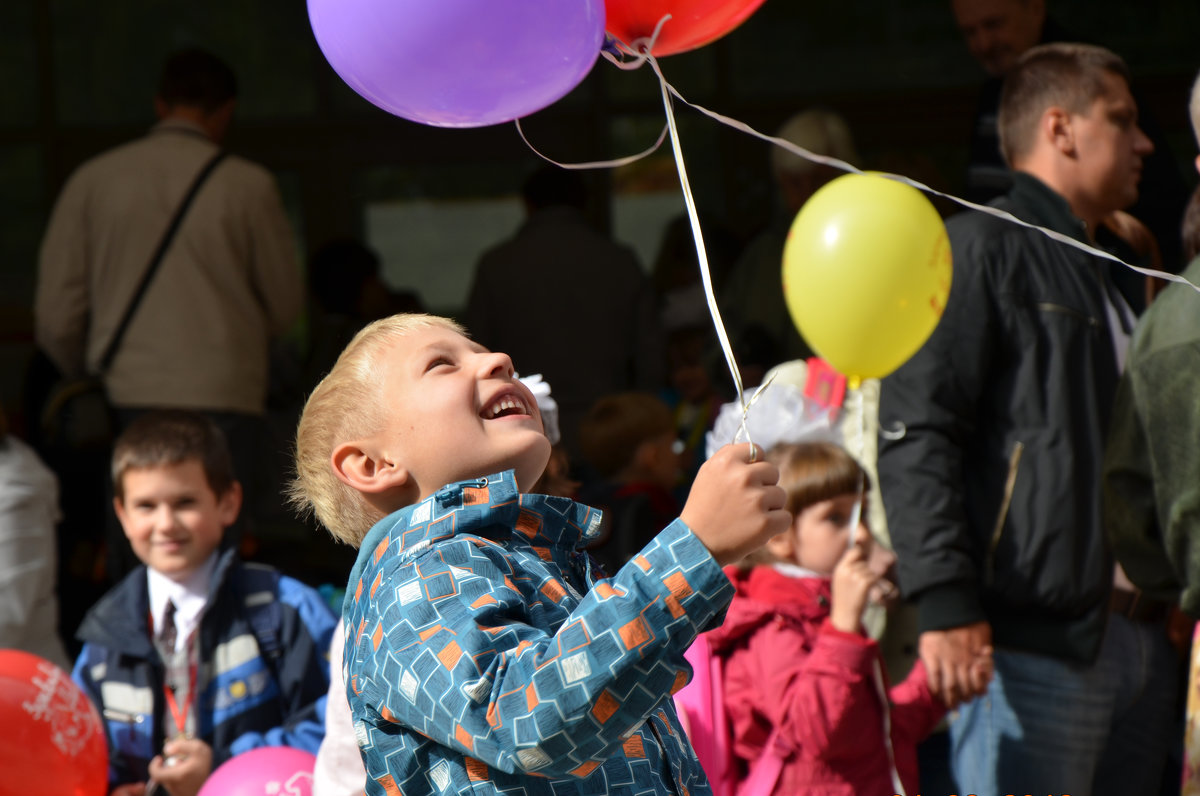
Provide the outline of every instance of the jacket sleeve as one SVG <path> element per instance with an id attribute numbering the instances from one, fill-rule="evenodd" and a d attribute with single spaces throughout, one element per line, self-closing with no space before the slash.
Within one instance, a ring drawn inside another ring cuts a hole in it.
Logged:
<path id="1" fill-rule="evenodd" d="M 280 653 L 271 666 L 281 692 L 282 723 L 263 732 L 247 732 L 236 738 L 230 746 L 231 757 L 260 746 L 289 746 L 316 754 L 324 735 L 324 717 L 329 681 L 328 651 L 332 634 L 338 619 L 316 591 L 286 576 L 280 578 L 278 597 L 283 607 L 279 641 Z"/>
<path id="2" fill-rule="evenodd" d="M 0 647 L 25 648 L 64 668 L 70 665 L 53 626 L 45 627 L 40 615 L 53 583 L 56 562 L 55 545 L 56 524 L 58 520 L 58 492 L 56 480 L 31 451 L 25 451 L 19 440 L 0 438 L 0 583 Z"/>
<path id="3" fill-rule="evenodd" d="M 925 345 L 899 369 L 882 380 L 879 413 L 880 440 L 878 458 L 879 483 L 889 531 L 898 560 L 899 581 L 906 597 L 917 601 L 919 631 L 963 626 L 984 619 L 977 588 L 979 577 L 974 554 L 975 542 L 967 522 L 963 481 L 965 448 L 977 422 L 977 406 L 989 380 L 997 322 L 988 277 L 988 265 L 976 235 L 965 234 L 973 228 L 950 225 L 954 264 L 951 291 L 943 317 Z"/>
<path id="4" fill-rule="evenodd" d="M 505 772 L 585 777 L 611 755 L 631 733 L 685 683 L 690 671 L 682 655 L 698 633 L 726 608 L 734 588 L 699 540 L 677 519 L 611 579 L 598 581 L 558 626 L 546 617 L 569 593 L 570 585 L 550 577 L 536 583 L 503 546 L 473 537 L 456 537 L 411 560 L 395 555 L 370 582 L 357 584 L 356 605 L 349 610 L 348 689 L 356 719 L 366 716 L 377 726 L 395 723 Z"/>
<path id="5" fill-rule="evenodd" d="M 120 759 L 119 755 L 114 753 L 114 735 L 110 727 L 111 719 L 105 715 L 105 708 L 100 691 L 100 684 L 92 676 L 93 667 L 104 660 L 103 652 L 91 643 L 84 643 L 72 670 L 71 676 L 73 681 L 91 701 L 100 715 L 104 727 L 105 739 L 109 754 L 108 781 L 110 790 L 118 785 L 125 784 L 133 781 L 132 777 L 117 769 L 114 763 Z"/>
<path id="6" fill-rule="evenodd" d="M 1200 367 L 1200 349 L 1195 343 L 1169 347 L 1142 358 L 1134 349 L 1116 395 L 1106 451 L 1101 494 L 1105 526 L 1117 558 L 1133 583 L 1157 599 L 1179 600 L 1183 610 L 1193 617 L 1200 617 L 1200 546 L 1196 532 L 1200 525 L 1200 458 L 1195 455 L 1195 442 L 1200 432 L 1200 404 L 1195 397 L 1194 375 Z"/>
<path id="7" fill-rule="evenodd" d="M 907 677 L 901 682 L 890 689 L 889 694 L 891 705 L 891 721 L 893 737 L 905 738 L 915 745 L 927 738 L 947 712 L 946 706 L 929 691 L 927 671 L 921 659 L 917 658 Z"/>

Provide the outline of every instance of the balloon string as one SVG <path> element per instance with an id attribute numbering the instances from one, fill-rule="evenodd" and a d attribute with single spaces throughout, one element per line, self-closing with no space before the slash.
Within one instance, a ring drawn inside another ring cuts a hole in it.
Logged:
<path id="1" fill-rule="evenodd" d="M 658 22 L 649 37 L 640 37 L 627 44 L 615 36 L 608 34 L 616 54 L 605 47 L 600 54 L 619 68 L 626 70 L 633 70 L 652 60 L 652 51 L 665 23 L 672 18 L 672 14 L 665 14 Z M 619 56 L 629 56 L 631 61 Z"/>
<path id="2" fill-rule="evenodd" d="M 748 443 L 753 444 L 746 421 L 749 406 L 746 400 L 740 373 L 713 291 L 710 269 L 694 198 L 691 190 L 672 105 L 670 88 L 656 61 L 647 48 L 644 55 L 659 80 L 674 156 L 694 240 L 705 296 L 714 327 L 735 386 L 735 393 L 742 409 L 741 430 Z"/>
<path id="3" fill-rule="evenodd" d="M 1200 293 L 1200 286 L 1177 274 L 1131 264 L 1104 250 L 1085 243 L 1058 232 L 1020 219 L 1007 212 L 990 206 L 978 204 L 932 188 L 920 182 L 898 174 L 878 172 L 872 174 L 894 180 L 930 194 L 941 197 L 966 207 L 1041 233 L 1054 240 L 1095 256 L 1112 261 L 1142 274 L 1190 286 L 1194 290 Z M 784 139 L 764 134 L 744 123 L 698 105 L 687 100 L 670 84 L 666 84 L 671 93 L 686 105 L 727 126 L 781 147 L 801 157 L 851 173 L 862 174 L 866 172 L 842 160 L 817 154 Z"/>
<path id="4" fill-rule="evenodd" d="M 848 549 L 854 548 L 856 531 L 861 518 L 866 487 L 864 467 L 862 463 L 867 459 L 865 447 L 866 443 L 865 424 L 866 407 L 864 395 L 861 386 L 853 391 L 857 404 L 857 437 L 854 454 L 859 464 L 859 468 L 856 499 L 849 524 L 850 531 Z"/>
<path id="5" fill-rule="evenodd" d="M 565 169 L 573 169 L 578 170 L 604 168 L 615 168 L 630 164 L 646 157 L 658 150 L 666 138 L 669 127 L 665 124 L 655 143 L 645 150 L 639 153 L 611 160 L 570 163 L 559 162 L 547 156 L 534 147 L 525 134 L 521 125 L 520 119 L 516 119 L 515 124 L 520 137 L 533 153 L 547 162 Z"/>

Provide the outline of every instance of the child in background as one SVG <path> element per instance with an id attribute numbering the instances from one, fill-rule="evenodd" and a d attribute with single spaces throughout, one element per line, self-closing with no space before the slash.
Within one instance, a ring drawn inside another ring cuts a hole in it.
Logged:
<path id="1" fill-rule="evenodd" d="M 113 796 L 141 796 L 148 777 L 172 796 L 195 796 L 215 767 L 231 757 L 259 746 L 289 746 L 315 753 L 323 735 L 323 704 L 329 681 L 326 654 L 336 619 L 316 591 L 265 566 L 242 563 L 233 549 L 222 549 L 223 532 L 237 519 L 242 496 L 224 436 L 210 420 L 193 412 L 174 410 L 144 414 L 119 436 L 113 454 L 114 509 L 135 554 L 143 563 L 101 599 L 86 616 L 77 634 L 84 644 L 72 676 L 105 717 Z"/>
<path id="2" fill-rule="evenodd" d="M 602 397 L 588 410 L 579 427 L 580 448 L 585 459 L 599 478 L 584 485 L 579 494 L 579 500 L 604 512 L 599 539 L 588 548 L 608 574 L 614 573 L 638 552 L 679 514 L 680 507 L 673 491 L 681 479 L 680 457 L 672 413 L 662 400 L 649 393 L 627 392 Z"/>
<path id="3" fill-rule="evenodd" d="M 708 793 L 707 782 L 678 722 L 669 694 L 689 678 L 683 652 L 726 609 L 733 590 L 719 565 L 738 560 L 789 524 L 777 470 L 748 445 L 727 446 L 706 463 L 680 516 L 611 579 L 595 580 L 582 547 L 598 522 L 596 511 L 565 498 L 520 494 L 540 477 L 550 451 L 533 395 L 516 380 L 510 359 L 474 343 L 449 319 L 405 314 L 371 324 L 355 337 L 308 401 L 297 434 L 297 479 L 292 495 L 312 508 L 332 534 L 360 548 L 344 606 L 347 695 L 367 774 L 367 794 L 500 793 Z"/>
<path id="4" fill-rule="evenodd" d="M 916 745 L 934 729 L 946 709 L 929 691 L 925 669 L 918 661 L 905 681 L 887 691 L 879 646 L 862 632 L 860 617 L 869 599 L 885 597 L 891 585 L 881 577 L 889 562 L 880 556 L 871 562 L 871 538 L 862 519 L 866 472 L 843 448 L 829 441 L 776 444 L 767 457 L 778 465 L 793 519 L 790 529 L 768 541 L 763 549 L 727 571 L 737 590 L 723 625 L 707 635 L 715 653 L 725 661 L 724 691 L 735 753 L 749 772 L 774 733 L 774 750 L 784 758 L 775 792 L 878 796 L 918 792 Z M 990 671 L 990 657 L 976 661 L 975 673 L 986 680 Z"/>

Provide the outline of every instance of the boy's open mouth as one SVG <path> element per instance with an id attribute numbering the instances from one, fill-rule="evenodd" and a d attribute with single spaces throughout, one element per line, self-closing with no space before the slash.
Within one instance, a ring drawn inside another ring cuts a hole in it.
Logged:
<path id="1" fill-rule="evenodd" d="M 532 415 L 532 413 L 519 394 L 510 393 L 501 396 L 492 402 L 481 414 L 484 419 L 494 419 L 514 415 Z"/>

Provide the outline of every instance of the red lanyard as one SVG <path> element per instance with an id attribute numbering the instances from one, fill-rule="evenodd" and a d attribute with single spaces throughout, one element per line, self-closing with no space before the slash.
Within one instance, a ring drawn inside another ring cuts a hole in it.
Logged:
<path id="1" fill-rule="evenodd" d="M 174 690 L 164 682 L 164 694 L 178 732 L 179 736 L 187 736 L 187 715 L 195 699 L 195 692 L 197 669 L 195 661 L 189 659 L 188 675 L 188 682 L 187 697 L 181 709 L 176 700 Z M 190 641 L 189 639 L 189 658 L 191 658 Z"/>
<path id="2" fill-rule="evenodd" d="M 178 736 L 187 736 L 187 716 L 195 700 L 195 694 L 197 675 L 197 664 L 192 654 L 192 642 L 193 634 L 188 637 L 186 644 L 189 662 L 188 671 L 187 697 L 181 709 L 176 699 L 174 691 L 164 678 L 164 694 L 166 702 L 178 731 Z M 151 635 L 153 635 L 153 616 L 150 614 L 149 621 Z"/>

